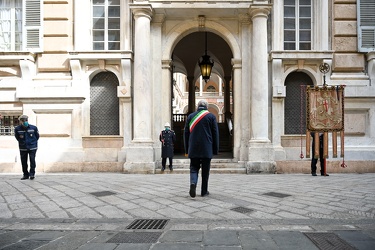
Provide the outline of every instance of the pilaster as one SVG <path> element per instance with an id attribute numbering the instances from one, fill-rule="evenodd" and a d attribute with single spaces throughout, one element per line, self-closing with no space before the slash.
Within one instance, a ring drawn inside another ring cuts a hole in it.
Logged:
<path id="1" fill-rule="evenodd" d="M 233 153 L 233 157 L 243 161 L 247 159 L 247 150 L 243 149 L 246 148 L 246 142 L 242 138 L 243 133 L 241 124 L 242 110 L 243 110 L 242 106 L 241 95 L 242 83 L 241 79 L 242 71 L 242 63 L 241 59 L 232 59 L 233 79 L 232 78 L 234 88 L 233 93 L 234 110 L 233 119 L 233 139 L 234 137 Z"/>

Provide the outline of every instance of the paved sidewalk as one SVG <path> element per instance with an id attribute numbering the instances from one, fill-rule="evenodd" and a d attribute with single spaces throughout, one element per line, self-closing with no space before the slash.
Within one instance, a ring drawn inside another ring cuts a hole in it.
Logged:
<path id="1" fill-rule="evenodd" d="M 209 185 L 210 196 L 189 198 L 189 174 L 131 175 L 113 173 L 76 173 L 54 174 L 37 174 L 35 180 L 20 180 L 22 175 L 0 174 L 0 249 L 117 249 L 187 249 L 191 250 L 198 249 L 289 249 L 375 249 L 375 174 L 335 174 L 325 177 L 300 174 L 262 175 L 211 174 Z M 141 223 L 154 222 L 141 228 L 134 225 L 137 220 Z M 196 192 L 200 195 L 200 182 Z"/>

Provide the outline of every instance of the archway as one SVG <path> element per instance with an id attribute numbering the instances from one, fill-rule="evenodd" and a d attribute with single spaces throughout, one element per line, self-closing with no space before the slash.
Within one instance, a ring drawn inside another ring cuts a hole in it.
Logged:
<path id="1" fill-rule="evenodd" d="M 201 99 L 206 99 L 209 103 L 210 107 L 217 107 L 212 110 L 218 120 L 220 132 L 220 148 L 219 152 L 224 153 L 226 157 L 232 157 L 233 148 L 232 143 L 232 136 L 229 132 L 227 118 L 230 119 L 233 112 L 233 93 L 231 81 L 232 81 L 232 64 L 233 54 L 231 49 L 225 40 L 216 34 L 211 32 L 207 32 L 207 52 L 214 61 L 214 65 L 210 79 L 206 82 L 202 79 L 198 65 L 198 60 L 205 52 L 205 32 L 193 32 L 183 37 L 176 45 L 173 51 L 172 57 L 173 65 L 173 78 L 172 111 L 173 115 L 172 124 L 177 136 L 176 150 L 176 154 L 183 153 L 183 130 L 187 115 L 195 111 L 197 102 Z M 220 109 L 230 111 L 225 114 L 220 113 Z M 188 106 L 187 113 L 185 107 Z"/>

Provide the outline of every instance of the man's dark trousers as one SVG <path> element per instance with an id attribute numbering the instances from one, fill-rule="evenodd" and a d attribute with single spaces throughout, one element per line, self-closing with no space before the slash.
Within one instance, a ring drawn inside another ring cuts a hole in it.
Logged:
<path id="1" fill-rule="evenodd" d="M 33 150 L 22 150 L 20 151 L 21 159 L 23 174 L 25 176 L 35 176 L 35 171 L 36 165 L 35 160 L 36 152 L 37 150 L 35 149 Z M 28 165 L 27 160 L 28 162 L 28 157 L 29 155 L 30 163 L 30 173 L 28 170 Z"/>
<path id="2" fill-rule="evenodd" d="M 323 148 L 323 138 L 321 135 L 319 138 L 319 158 L 321 169 L 321 174 L 324 174 L 324 165 Z M 313 138 L 312 149 L 312 156 L 311 167 L 311 171 L 312 173 L 316 173 L 317 168 L 317 164 L 318 160 L 319 159 L 315 158 L 315 141 Z"/>
<path id="3" fill-rule="evenodd" d="M 208 182 L 210 169 L 210 165 L 211 159 L 209 158 L 191 158 L 190 161 L 190 183 L 197 185 L 198 179 L 198 174 L 201 167 L 202 167 L 202 173 L 201 171 L 202 176 L 201 195 L 205 195 L 207 193 L 208 189 Z"/>

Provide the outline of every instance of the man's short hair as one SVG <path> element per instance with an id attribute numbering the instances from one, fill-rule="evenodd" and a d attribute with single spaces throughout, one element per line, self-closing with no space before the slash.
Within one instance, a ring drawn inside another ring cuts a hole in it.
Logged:
<path id="1" fill-rule="evenodd" d="M 198 107 L 206 107 L 207 109 L 208 105 L 208 104 L 206 100 L 200 100 L 198 103 Z"/>

